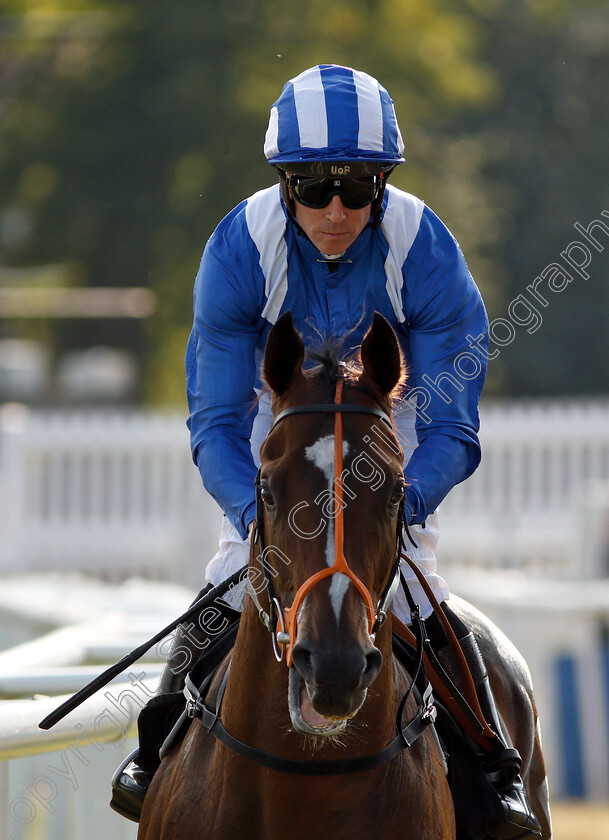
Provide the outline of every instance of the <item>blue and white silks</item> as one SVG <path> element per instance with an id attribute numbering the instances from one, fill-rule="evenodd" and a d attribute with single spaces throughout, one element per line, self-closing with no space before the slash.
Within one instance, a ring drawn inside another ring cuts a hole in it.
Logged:
<path id="1" fill-rule="evenodd" d="M 485 344 L 488 324 L 482 300 L 456 241 L 437 216 L 416 197 L 387 186 L 381 227 L 364 229 L 337 266 L 330 266 L 288 217 L 278 185 L 257 193 L 237 206 L 219 225 L 205 248 L 195 286 L 193 328 L 187 348 L 186 363 L 192 452 L 206 488 L 227 514 L 222 536 L 230 550 L 219 553 L 207 569 L 207 578 L 216 583 L 248 559 L 227 558 L 245 538 L 255 510 L 254 480 L 259 447 L 269 426 L 263 402 L 258 409 L 255 393 L 261 388 L 260 365 L 268 332 L 279 316 L 289 309 L 306 345 L 319 344 L 319 335 L 345 337 L 345 352 L 358 348 L 376 310 L 385 316 L 395 329 L 407 362 L 411 402 L 419 402 L 416 412 L 407 404 L 395 414 L 406 452 L 407 506 L 421 546 L 419 561 L 441 600 L 449 593 L 445 582 L 435 573 L 436 507 L 453 486 L 474 472 L 480 460 L 477 408 L 486 370 Z"/>

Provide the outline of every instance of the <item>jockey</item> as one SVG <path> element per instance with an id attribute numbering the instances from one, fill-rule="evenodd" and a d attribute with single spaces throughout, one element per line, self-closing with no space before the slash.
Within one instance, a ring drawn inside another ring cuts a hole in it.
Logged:
<path id="1" fill-rule="evenodd" d="M 435 549 L 439 533 L 437 508 L 451 488 L 471 475 L 479 464 L 478 405 L 486 371 L 488 322 L 482 300 L 456 240 L 437 216 L 420 199 L 387 184 L 395 167 L 404 162 L 403 143 L 391 98 L 385 88 L 366 73 L 337 65 L 319 65 L 288 81 L 272 109 L 264 146 L 265 156 L 278 174 L 279 183 L 243 200 L 219 225 L 206 245 L 195 284 L 193 328 L 185 355 L 192 453 L 206 488 L 224 510 L 219 550 L 205 569 L 209 586 L 223 582 L 249 560 L 249 535 L 255 515 L 255 481 L 260 448 L 271 423 L 270 400 L 261 380 L 260 365 L 269 329 L 284 311 L 291 311 L 294 323 L 309 348 L 329 336 L 341 340 L 344 352 L 357 349 L 377 310 L 393 325 L 408 366 L 407 395 L 395 414 L 398 433 L 405 453 L 406 515 L 416 547 L 410 556 L 420 566 L 464 646 L 478 685 L 482 710 L 504 748 L 502 726 L 475 638 L 446 604 L 449 588 L 436 569 Z M 507 818 L 496 838 L 527 837 L 540 834 L 516 770 L 503 772 L 494 761 L 493 775 Z M 178 628 L 160 686 L 160 694 L 182 691 L 184 650 L 193 655 L 207 644 L 204 632 Z M 113 781 L 115 808 L 138 813 L 150 776 L 133 761 L 120 767 Z M 433 639 L 440 625 L 418 581 L 409 570 L 404 572 Z M 404 594 L 399 591 L 392 608 L 406 624 L 411 619 Z M 239 610 L 244 590 L 231 590 L 229 603 Z"/>

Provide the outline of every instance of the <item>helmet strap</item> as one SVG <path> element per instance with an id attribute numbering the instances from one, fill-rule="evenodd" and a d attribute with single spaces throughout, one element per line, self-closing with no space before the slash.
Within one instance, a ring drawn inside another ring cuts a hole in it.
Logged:
<path id="1" fill-rule="evenodd" d="M 279 178 L 282 196 L 290 217 L 294 221 L 296 221 L 295 214 L 294 198 L 291 198 L 289 188 L 287 184 L 287 176 L 285 170 L 278 167 L 276 168 Z"/>
<path id="2" fill-rule="evenodd" d="M 383 173 L 377 197 L 374 200 L 371 206 L 371 214 L 372 220 L 370 223 L 370 227 L 374 230 L 380 226 L 382 218 L 383 206 L 383 202 L 387 181 L 395 167 L 392 168 Z"/>

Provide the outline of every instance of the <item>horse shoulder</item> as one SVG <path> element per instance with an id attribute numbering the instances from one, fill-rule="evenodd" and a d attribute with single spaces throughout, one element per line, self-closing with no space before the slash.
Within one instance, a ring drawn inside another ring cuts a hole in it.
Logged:
<path id="1" fill-rule="evenodd" d="M 215 789 L 222 774 L 215 772 L 214 767 L 218 762 L 217 753 L 218 741 L 208 733 L 199 720 L 194 719 L 181 740 L 177 742 L 165 756 L 154 776 L 144 802 L 137 840 L 175 840 L 177 827 L 183 837 L 198 836 L 201 821 L 209 824 L 215 816 L 219 792 Z M 222 679 L 230 663 L 232 651 L 225 658 L 216 671 L 207 695 L 206 704 L 213 709 Z M 189 814 L 193 825 L 188 825 Z"/>

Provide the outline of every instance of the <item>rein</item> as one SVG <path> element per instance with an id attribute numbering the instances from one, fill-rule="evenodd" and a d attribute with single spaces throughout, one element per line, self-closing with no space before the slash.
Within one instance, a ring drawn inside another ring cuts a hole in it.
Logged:
<path id="1" fill-rule="evenodd" d="M 235 737 L 225 728 L 220 719 L 221 707 L 230 669 L 230 665 L 226 670 L 219 689 L 214 710 L 210 710 L 204 703 L 204 695 L 209 683 L 203 685 L 199 691 L 188 675 L 184 691 L 187 701 L 186 713 L 189 718 L 199 718 L 207 731 L 236 754 L 266 768 L 289 774 L 316 776 L 343 775 L 373 769 L 384 764 L 412 745 L 430 724 L 434 723 L 437 715 L 430 682 L 426 682 L 417 715 L 410 723 L 403 727 L 401 723 L 404 707 L 417 678 L 413 679 L 411 686 L 399 705 L 396 724 L 397 733 L 393 740 L 378 752 L 359 757 L 323 760 L 299 760 L 285 758 L 268 753 L 246 744 Z"/>
<path id="2" fill-rule="evenodd" d="M 285 655 L 287 667 L 292 667 L 292 653 L 297 634 L 297 617 L 304 598 L 318 582 L 338 572 L 349 578 L 362 598 L 368 614 L 369 635 L 373 636 L 387 619 L 387 611 L 399 584 L 400 537 L 404 524 L 403 506 L 399 511 L 396 538 L 396 554 L 389 578 L 376 606 L 368 589 L 349 566 L 344 554 L 344 518 L 343 489 L 341 479 L 343 472 L 343 425 L 342 414 L 347 413 L 368 414 L 379 418 L 393 431 L 394 427 L 390 417 L 380 408 L 363 404 L 343 404 L 342 399 L 344 377 L 337 380 L 334 404 L 308 404 L 289 407 L 277 415 L 270 427 L 269 433 L 288 416 L 313 413 L 331 413 L 335 414 L 334 427 L 334 476 L 333 489 L 336 498 L 334 524 L 335 550 L 333 564 L 310 576 L 299 588 L 290 607 L 282 607 L 274 588 L 271 573 L 265 560 L 264 513 L 259 470 L 256 479 L 256 516 L 252 539 L 253 544 L 258 544 L 269 598 L 269 611 L 264 610 L 252 585 L 248 580 L 248 593 L 256 605 L 260 619 L 270 633 L 275 657 L 279 663 Z"/>

